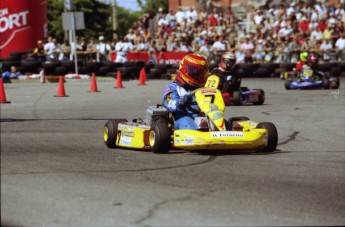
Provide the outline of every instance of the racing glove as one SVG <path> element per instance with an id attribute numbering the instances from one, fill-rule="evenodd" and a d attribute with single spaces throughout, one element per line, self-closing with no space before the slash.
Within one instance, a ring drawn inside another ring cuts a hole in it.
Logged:
<path id="1" fill-rule="evenodd" d="M 185 95 L 180 99 L 178 103 L 179 103 L 179 106 L 184 107 L 185 107 L 189 104 L 190 104 L 192 100 L 192 96 L 191 94 L 187 94 Z"/>

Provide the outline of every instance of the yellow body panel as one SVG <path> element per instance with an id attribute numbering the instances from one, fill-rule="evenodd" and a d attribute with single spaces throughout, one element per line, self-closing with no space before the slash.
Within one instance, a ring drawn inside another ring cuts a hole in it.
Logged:
<path id="1" fill-rule="evenodd" d="M 189 150 L 207 149 L 214 150 L 220 149 L 233 150 L 252 150 L 259 149 L 267 145 L 267 130 L 263 129 L 253 129 L 247 132 L 241 131 L 225 131 L 205 132 L 190 130 L 176 130 L 174 133 L 174 147 Z"/>
<path id="2" fill-rule="evenodd" d="M 118 126 L 118 133 L 116 136 L 116 146 L 131 148 L 144 149 L 148 149 L 150 148 L 148 144 L 148 136 L 150 131 L 150 127 L 145 125 L 140 125 L 132 122 L 128 124 L 128 122 L 124 123 L 119 123 Z"/>

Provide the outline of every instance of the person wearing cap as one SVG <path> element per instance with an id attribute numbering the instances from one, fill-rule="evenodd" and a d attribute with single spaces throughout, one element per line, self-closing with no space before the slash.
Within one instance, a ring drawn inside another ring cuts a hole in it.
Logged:
<path id="1" fill-rule="evenodd" d="M 33 52 L 32 56 L 37 59 L 37 60 L 41 62 L 45 61 L 46 55 L 46 54 L 42 40 L 38 40 L 37 43 L 37 45 Z"/>
<path id="2" fill-rule="evenodd" d="M 104 36 L 100 36 L 99 38 L 99 42 L 96 46 L 97 52 L 97 57 L 99 62 L 104 62 L 108 60 L 108 56 L 111 49 L 109 44 L 107 44 L 104 40 Z"/>

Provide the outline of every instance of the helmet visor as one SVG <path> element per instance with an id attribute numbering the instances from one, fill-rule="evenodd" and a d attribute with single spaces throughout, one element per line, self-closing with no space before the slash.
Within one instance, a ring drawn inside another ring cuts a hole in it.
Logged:
<path id="1" fill-rule="evenodd" d="M 186 69 L 187 75 L 188 75 L 193 78 L 196 79 L 203 81 L 206 79 L 206 76 L 208 72 L 208 67 L 203 67 L 191 65 L 188 65 Z"/>

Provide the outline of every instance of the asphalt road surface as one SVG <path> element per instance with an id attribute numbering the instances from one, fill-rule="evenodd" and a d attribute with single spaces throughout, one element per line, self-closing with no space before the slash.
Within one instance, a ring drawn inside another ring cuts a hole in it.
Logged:
<path id="1" fill-rule="evenodd" d="M 279 135 L 278 147 L 274 153 L 264 154 L 249 152 L 203 153 L 174 150 L 167 154 L 157 154 L 135 150 L 117 149 L 108 149 L 103 141 L 103 126 L 108 119 L 119 118 L 133 119 L 145 116 L 147 106 L 160 103 L 162 90 L 169 80 L 151 80 L 140 86 L 137 81 L 123 81 L 124 88 L 115 89 L 115 79 L 97 79 L 98 92 L 89 92 L 90 80 L 67 80 L 64 87 L 68 97 L 56 97 L 58 83 L 40 84 L 38 80 L 18 81 L 5 85 L 6 98 L 11 104 L 1 104 L 1 226 L 8 226 L 182 226 L 266 226 L 345 225 L 345 80 L 341 79 L 340 90 L 285 90 L 283 81 L 277 78 L 243 79 L 243 84 L 251 88 L 263 88 L 266 94 L 265 104 L 261 106 L 246 105 L 237 107 L 231 106 L 226 107 L 226 117 L 237 116 L 247 116 L 257 122 L 270 121 L 276 125 Z"/>

